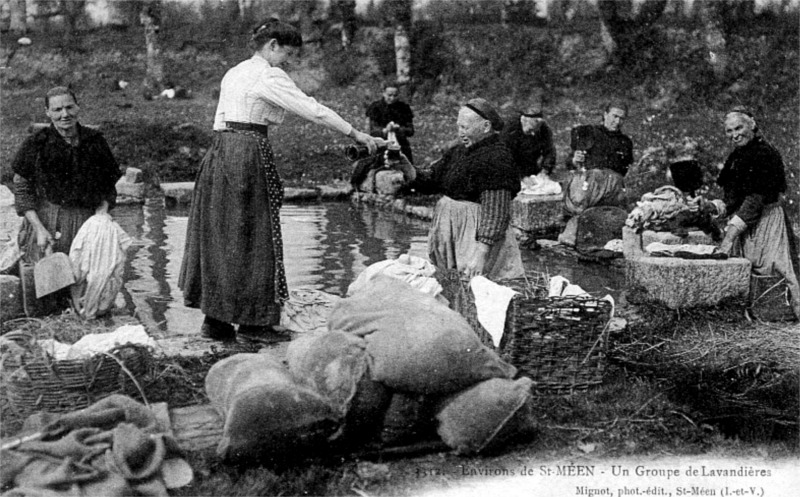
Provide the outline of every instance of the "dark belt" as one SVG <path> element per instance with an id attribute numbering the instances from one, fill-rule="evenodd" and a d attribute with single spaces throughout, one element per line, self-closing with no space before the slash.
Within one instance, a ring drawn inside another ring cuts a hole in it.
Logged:
<path id="1" fill-rule="evenodd" d="M 269 126 L 260 124 L 229 121 L 225 121 L 225 125 L 227 129 L 243 131 L 251 131 L 256 132 L 265 136 L 268 136 L 268 132 Z"/>

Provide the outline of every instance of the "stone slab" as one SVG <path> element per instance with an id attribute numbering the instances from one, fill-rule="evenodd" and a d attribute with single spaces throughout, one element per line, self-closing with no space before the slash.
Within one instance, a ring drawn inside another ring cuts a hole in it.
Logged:
<path id="1" fill-rule="evenodd" d="M 643 248 L 642 241 L 642 237 L 641 233 L 637 233 L 634 229 L 627 226 L 624 226 L 622 230 L 623 250 L 623 255 L 625 259 L 632 259 L 646 255 Z"/>
<path id="2" fill-rule="evenodd" d="M 511 211 L 511 225 L 523 231 L 533 233 L 562 228 L 565 224 L 563 217 L 563 195 L 530 195 L 518 194 L 512 202 Z"/>
<path id="3" fill-rule="evenodd" d="M 375 192 L 379 194 L 395 196 L 403 186 L 405 182 L 404 176 L 401 171 L 389 170 L 381 170 L 376 172 L 375 177 Z"/>
<path id="4" fill-rule="evenodd" d="M 11 319 L 24 316 L 24 312 L 21 283 L 18 277 L 10 275 L 0 275 L 0 321 Z"/>
<path id="5" fill-rule="evenodd" d="M 647 247 L 650 243 L 657 242 L 669 245 L 673 245 L 690 244 L 695 245 L 699 244 L 708 245 L 716 245 L 713 241 L 710 235 L 698 230 L 689 231 L 687 237 L 680 237 L 668 232 L 658 232 L 647 230 L 641 232 L 642 243 L 642 247 Z"/>
<path id="6" fill-rule="evenodd" d="M 295 188 L 289 187 L 284 189 L 284 201 L 288 202 L 310 200 L 314 200 L 318 199 L 319 195 L 318 190 L 313 188 Z"/>
<path id="7" fill-rule="evenodd" d="M 127 167 L 125 173 L 124 177 L 127 183 L 136 184 L 143 182 L 143 172 L 141 169 L 133 167 Z"/>
<path id="8" fill-rule="evenodd" d="M 161 183 L 160 188 L 164 194 L 167 200 L 179 204 L 187 204 L 191 203 L 191 200 L 195 182 L 171 182 L 169 183 Z"/>
<path id="9" fill-rule="evenodd" d="M 672 309 L 678 309 L 717 304 L 724 299 L 736 297 L 747 297 L 749 290 L 751 263 L 745 258 L 732 258 L 725 260 L 692 260 L 673 258 L 641 256 L 626 261 L 626 279 L 628 286 L 638 286 L 644 289 L 648 299 L 659 302 Z"/>
<path id="10" fill-rule="evenodd" d="M 322 185 L 317 187 L 320 197 L 325 200 L 330 200 L 346 198 L 353 192 L 353 188 L 351 184 L 343 182 L 326 185 Z"/>
<path id="11" fill-rule="evenodd" d="M 644 249 L 651 243 L 657 242 L 669 245 L 676 245 L 687 244 L 716 245 L 711 236 L 700 230 L 695 230 L 689 231 L 686 237 L 679 237 L 669 232 L 658 232 L 647 230 L 637 234 L 634 229 L 625 226 L 623 229 L 623 255 L 627 259 L 648 255 Z"/>
<path id="12" fill-rule="evenodd" d="M 127 181 L 125 177 L 122 177 L 116 184 L 117 195 L 134 198 L 144 202 L 145 190 L 145 183 L 131 183 Z"/>

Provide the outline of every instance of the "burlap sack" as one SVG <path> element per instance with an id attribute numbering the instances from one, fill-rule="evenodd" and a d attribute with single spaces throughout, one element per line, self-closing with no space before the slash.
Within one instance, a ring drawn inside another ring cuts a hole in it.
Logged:
<path id="1" fill-rule="evenodd" d="M 365 444 L 376 440 L 379 434 L 383 417 L 392 395 L 385 386 L 370 379 L 366 343 L 363 338 L 348 333 L 332 331 L 300 338 L 289 345 L 287 352 L 287 363 L 292 374 L 326 398 L 343 419 L 342 429 L 331 437 L 331 441 L 344 444 Z"/>
<path id="2" fill-rule="evenodd" d="M 483 345 L 463 317 L 432 297 L 415 290 L 408 284 L 390 277 L 379 275 L 368 282 L 362 291 L 341 301 L 334 307 L 329 320 L 329 328 L 354 334 L 365 338 L 367 352 L 372 359 L 371 378 L 397 391 L 413 394 L 444 394 L 458 392 L 481 381 L 492 378 L 512 378 L 516 373 L 516 368 L 500 359 L 498 355 Z"/>
<path id="3" fill-rule="evenodd" d="M 325 398 L 312 389 L 295 380 L 287 369 L 278 361 L 264 354 L 237 354 L 222 360 L 210 368 L 205 381 L 206 392 L 212 403 L 225 419 L 222 438 L 216 452 L 221 458 L 237 460 L 267 456 L 296 457 L 303 452 L 322 445 L 340 426 L 340 416 Z"/>
<path id="4" fill-rule="evenodd" d="M 474 454 L 501 446 L 522 432 L 530 431 L 534 424 L 530 402 L 532 398 L 531 392 L 532 380 L 526 376 L 515 381 L 504 379 L 491 379 L 480 383 L 443 401 L 442 406 L 436 416 L 439 423 L 437 431 L 445 443 L 460 454 Z"/>
<path id="5" fill-rule="evenodd" d="M 436 399 L 420 395 L 408 395 L 400 393 L 394 393 L 391 398 L 391 402 L 388 407 L 383 418 L 383 424 L 381 432 L 381 440 L 384 446 L 392 446 L 407 445 L 415 442 L 437 438 L 435 417 L 436 411 Z"/>

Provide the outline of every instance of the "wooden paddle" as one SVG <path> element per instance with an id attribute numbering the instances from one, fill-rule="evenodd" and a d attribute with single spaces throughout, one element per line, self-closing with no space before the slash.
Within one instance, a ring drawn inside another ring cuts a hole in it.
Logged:
<path id="1" fill-rule="evenodd" d="M 66 253 L 52 251 L 52 247 L 49 244 L 46 249 L 46 255 L 35 264 L 34 269 L 34 279 L 35 283 L 36 297 L 39 298 L 69 286 L 75 283 L 75 279 L 72 267 L 69 258 Z"/>

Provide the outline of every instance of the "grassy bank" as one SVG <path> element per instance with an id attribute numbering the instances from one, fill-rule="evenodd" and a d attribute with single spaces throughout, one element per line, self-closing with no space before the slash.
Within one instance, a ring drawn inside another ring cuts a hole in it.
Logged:
<path id="1" fill-rule="evenodd" d="M 568 151 L 569 131 L 573 125 L 599 121 L 602 102 L 615 95 L 631 101 L 631 114 L 623 129 L 633 138 L 636 161 L 656 147 L 673 151 L 687 138 L 697 143 L 710 178 L 730 151 L 721 125 L 722 112 L 735 102 L 748 105 L 757 112 L 762 133 L 783 154 L 792 187 L 787 195 L 796 226 L 800 199 L 800 148 L 796 139 L 799 128 L 797 79 L 792 69 L 800 64 L 796 29 L 736 38 L 730 43 L 737 69 L 727 84 L 701 81 L 693 64 L 700 64 L 696 31 L 668 29 L 662 42 L 672 50 L 657 62 L 649 61 L 644 69 L 615 70 L 602 77 L 581 71 L 586 62 L 562 47 L 567 39 L 587 50 L 596 42 L 594 32 L 568 32 L 522 27 L 506 32 L 491 26 L 451 27 L 437 35 L 451 52 L 448 61 L 433 60 L 443 64 L 435 86 L 420 86 L 411 98 L 417 132 L 412 142 L 419 164 L 437 158 L 438 147 L 454 138 L 458 104 L 477 94 L 486 97 L 508 112 L 536 94 L 545 93 L 547 117 L 554 130 L 560 168 Z M 208 35 L 187 27 L 173 30 L 165 39 L 163 52 L 169 80 L 191 91 L 191 100 L 144 99 L 141 82 L 145 64 L 140 30 L 86 32 L 66 45 L 57 37 L 34 36 L 32 46 L 19 48 L 1 77 L 3 105 L 0 111 L 4 132 L 0 138 L 0 156 L 4 169 L 25 136 L 28 123 L 44 121 L 42 93 L 50 86 L 71 83 L 78 91 L 85 123 L 100 124 L 122 166 L 141 167 L 153 181 L 191 180 L 210 141 L 218 84 L 225 71 L 249 55 L 242 35 L 222 32 L 208 42 Z M 348 54 L 341 54 L 333 41 L 307 47 L 305 60 L 291 72 L 300 85 L 363 130 L 365 105 L 379 96 L 385 63 L 386 32 L 372 28 L 359 35 L 358 43 Z M 283 179 L 290 185 L 320 183 L 349 177 L 351 167 L 340 149 L 349 139 L 291 116 L 271 136 Z M 633 168 L 627 179 L 631 203 L 651 187 L 663 182 L 662 171 Z M 353 75 L 343 79 L 336 68 L 349 67 Z M 131 83 L 124 92 L 115 87 L 117 79 Z M 4 56 L 14 41 L 3 37 Z"/>
<path id="2" fill-rule="evenodd" d="M 710 170 L 728 154 L 721 123 L 721 111 L 734 100 L 756 107 L 763 134 L 781 151 L 790 173 L 792 212 L 797 227 L 800 155 L 797 81 L 781 86 L 780 66 L 796 72 L 799 57 L 796 43 L 759 60 L 762 48 L 743 38 L 738 42 L 741 71 L 752 71 L 739 94 L 690 79 L 685 87 L 666 85 L 676 75 L 688 75 L 696 45 L 678 45 L 686 60 L 665 59 L 663 68 L 636 76 L 614 73 L 605 78 L 584 75 L 548 52 L 557 42 L 553 34 L 535 28 L 509 33 L 476 26 L 477 31 L 453 30 L 449 35 L 458 55 L 437 88 L 413 96 L 417 133 L 412 142 L 419 163 L 436 158 L 437 148 L 454 137 L 457 105 L 476 94 L 487 97 L 507 110 L 542 87 L 548 91 L 547 117 L 553 127 L 561 165 L 567 152 L 570 126 L 599 120 L 601 101 L 613 95 L 631 99 L 632 111 L 625 128 L 634 140 L 637 161 L 647 149 L 673 147 L 687 137 L 699 144 Z M 34 44 L 17 52 L 0 76 L 2 83 L 0 162 L 5 169 L 32 122 L 44 122 L 42 93 L 51 85 L 73 83 L 78 91 L 85 123 L 100 124 L 122 165 L 143 168 L 150 182 L 192 180 L 200 159 L 209 145 L 218 84 L 225 71 L 249 55 L 240 37 L 223 37 L 222 43 L 206 33 L 167 36 L 164 53 L 171 80 L 193 92 L 188 100 L 145 100 L 141 84 L 144 65 L 142 33 L 132 27 L 128 32 L 100 31 L 85 33 L 65 46 L 60 39 L 33 35 Z M 713 454 L 719 457 L 757 456 L 766 459 L 797 456 L 797 421 L 780 416 L 775 424 L 758 412 L 730 410 L 717 420 L 721 404 L 709 405 L 708 389 L 687 390 L 687 383 L 713 380 L 727 385 L 723 393 L 735 395 L 738 388 L 777 378 L 775 366 L 708 376 L 700 369 L 681 376 L 650 368 L 634 367 L 631 353 L 610 365 L 604 386 L 576 396 L 538 399 L 535 412 L 540 423 L 533 438 L 502 453 L 468 459 L 475 466 L 580 456 L 609 457 Z M 190 456 L 197 480 L 176 495 L 413 495 L 417 468 L 457 467 L 466 460 L 447 453 L 386 462 L 391 477 L 368 478 L 353 458 L 319 459 L 285 469 L 269 464 L 245 468 L 222 465 L 207 453 Z M 339 148 L 349 140 L 291 116 L 271 136 L 282 176 L 289 185 L 319 184 L 350 176 L 350 166 Z M 371 50 L 381 43 L 364 35 L 352 56 L 338 56 L 341 64 L 355 64 L 358 76 L 341 87 L 324 78 L 324 58 L 338 54 L 331 44 L 321 49 L 293 73 L 301 84 L 349 120 L 363 127 L 365 103 L 378 98 L 381 70 Z M 615 347 L 656 346 L 662 338 L 688 337 L 708 330 L 708 336 L 731 329 L 752 335 L 775 333 L 775 327 L 742 321 L 739 306 L 686 315 L 659 308 L 641 307 L 628 332 L 615 338 Z M 222 357 L 216 352 L 200 359 L 155 363 L 144 385 L 149 402 L 169 401 L 173 407 L 206 401 L 201 382 L 210 364 Z M 639 169 L 628 179 L 632 200 L 663 173 Z M 21 420 L 3 406 L 3 435 L 13 433 Z M 797 400 L 785 382 L 779 384 L 786 406 Z M 792 325 L 780 325 L 778 335 L 791 337 Z M 131 82 L 125 91 L 115 89 L 117 79 Z M 15 41 L 3 36 L 4 51 Z M 770 67 L 752 74 L 759 62 Z M 520 51 L 507 51 L 519 39 Z M 687 44 L 690 34 L 676 35 Z"/>

